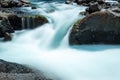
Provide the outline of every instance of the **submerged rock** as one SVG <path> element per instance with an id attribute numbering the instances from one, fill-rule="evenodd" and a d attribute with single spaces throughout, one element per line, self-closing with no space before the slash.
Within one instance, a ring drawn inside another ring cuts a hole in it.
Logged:
<path id="1" fill-rule="evenodd" d="M 9 62 L 5 61 L 0 59 L 0 80 L 51 80 L 53 79 L 49 79 L 46 77 L 41 73 L 39 73 L 32 69 L 27 67 L 20 64 Z"/>
<path id="2" fill-rule="evenodd" d="M 119 9 L 117 10 L 113 9 L 115 10 L 111 10 L 98 12 L 93 13 L 87 16 L 81 20 L 78 20 L 74 25 L 69 36 L 69 44 L 72 45 L 87 44 L 120 44 L 120 25 L 119 27 L 120 23 L 120 14 Z"/>

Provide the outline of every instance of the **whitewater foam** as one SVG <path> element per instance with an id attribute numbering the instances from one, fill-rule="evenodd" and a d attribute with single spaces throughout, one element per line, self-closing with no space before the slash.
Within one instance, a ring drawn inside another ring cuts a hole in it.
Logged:
<path id="1" fill-rule="evenodd" d="M 119 80 L 120 78 L 120 63 L 119 65 L 120 60 L 119 55 L 120 57 L 120 46 L 106 45 L 88 45 L 74 46 L 70 47 L 68 43 L 68 38 L 70 29 L 73 24 L 79 19 L 84 17 L 78 14 L 86 8 L 74 5 L 71 5 L 51 3 L 50 5 L 54 6 L 55 7 L 53 12 L 47 13 L 45 9 L 43 9 L 41 14 L 49 18 L 49 23 L 43 25 L 33 30 L 28 30 L 20 32 L 21 33 L 17 32 L 13 39 L 13 41 L 4 43 L 0 43 L 0 58 L 5 60 L 19 63 L 28 65 L 37 69 L 44 72 L 44 74 L 53 78 L 56 77 L 55 80 Z M 44 5 L 46 4 L 44 3 L 45 4 L 40 6 L 43 7 L 47 9 Z M 37 10 L 39 11 L 39 7 Z M 48 2 L 47 5 L 49 6 Z"/>

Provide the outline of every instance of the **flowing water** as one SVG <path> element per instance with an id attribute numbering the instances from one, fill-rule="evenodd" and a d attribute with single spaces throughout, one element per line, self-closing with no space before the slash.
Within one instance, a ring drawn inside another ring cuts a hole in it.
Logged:
<path id="1" fill-rule="evenodd" d="M 73 5 L 68 5 L 60 3 L 40 3 L 42 4 L 38 6 L 41 8 L 36 9 L 35 13 L 36 12 L 46 16 L 49 21 L 49 23 L 43 25 L 33 30 L 27 30 L 19 32 L 17 32 L 14 36 L 13 41 L 10 42 L 0 43 L 0 58 L 5 60 L 19 63 L 28 65 L 37 69 L 44 72 L 44 74 L 50 77 L 54 78 L 55 75 L 55 80 L 120 80 L 120 47 L 119 45 L 115 46 L 111 45 L 87 45 L 73 46 L 69 46 L 68 42 L 69 34 L 72 25 L 79 19 L 83 18 L 85 16 L 80 15 L 79 13 L 83 11 L 84 11 L 85 7 Z M 24 18 L 22 19 L 23 27 L 25 27 L 24 24 Z"/>

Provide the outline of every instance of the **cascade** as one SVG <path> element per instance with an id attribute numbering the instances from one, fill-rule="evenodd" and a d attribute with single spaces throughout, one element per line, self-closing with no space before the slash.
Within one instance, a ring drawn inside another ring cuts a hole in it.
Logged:
<path id="1" fill-rule="evenodd" d="M 71 27 L 77 20 L 82 18 L 85 17 L 79 14 L 79 13 L 83 11 L 84 11 L 85 7 L 74 5 L 68 5 L 61 3 L 42 3 L 44 4 L 38 6 L 43 7 L 42 12 L 44 12 L 39 14 L 41 14 L 48 18 L 49 22 L 35 29 L 31 30 L 27 30 L 23 32 L 19 32 L 22 34 L 16 35 L 13 39 L 13 41 L 4 43 L 0 42 L 0 59 L 4 59 L 5 60 L 22 64 L 25 64 L 44 72 L 44 74 L 53 78 L 53 80 L 119 80 L 120 78 L 120 63 L 119 65 L 120 60 L 119 55 L 120 57 L 119 51 L 120 53 L 120 46 L 106 45 L 88 45 L 72 46 L 72 47 L 67 44 L 68 42 L 68 38 Z M 34 19 L 27 18 L 22 18 L 22 26 L 23 28 L 27 27 L 28 28 L 34 25 Z M 46 12 L 46 10 L 52 5 L 52 7 L 54 7 L 52 12 Z M 41 11 L 41 7 L 36 10 Z M 31 21 L 33 21 L 32 25 L 31 26 Z M 54 78 L 57 77 L 57 79 Z"/>
<path id="2" fill-rule="evenodd" d="M 27 17 L 27 25 L 26 29 L 30 29 L 30 19 L 31 18 Z"/>
<path id="3" fill-rule="evenodd" d="M 25 23 L 25 18 L 23 17 L 21 18 L 22 22 L 21 20 L 22 24 L 22 29 L 25 29 L 25 25 L 24 21 Z"/>

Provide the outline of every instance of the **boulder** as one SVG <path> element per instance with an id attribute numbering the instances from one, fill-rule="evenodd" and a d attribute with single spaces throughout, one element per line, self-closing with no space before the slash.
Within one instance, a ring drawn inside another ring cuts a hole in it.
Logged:
<path id="1" fill-rule="evenodd" d="M 21 17 L 23 16 L 20 17 L 22 21 L 21 26 L 22 29 L 33 29 L 38 27 L 46 23 L 48 23 L 48 22 L 47 18 L 41 15 L 27 15 L 29 16 L 25 16 Z"/>
<path id="2" fill-rule="evenodd" d="M 47 21 L 49 20 L 45 19 L 47 18 L 42 15 L 37 15 L 39 16 L 35 15 L 37 16 L 33 16 L 34 20 L 34 26 L 37 27 L 42 25 L 49 22 Z"/>
<path id="3" fill-rule="evenodd" d="M 20 30 L 22 25 L 21 26 L 22 21 L 21 23 L 21 18 L 16 15 L 15 14 L 8 11 L 9 12 L 4 12 L 0 11 L 1 22 L 1 26 L 0 24 L 2 32 L 6 32 L 11 33 L 15 31 L 13 30 Z"/>
<path id="4" fill-rule="evenodd" d="M 65 3 L 66 4 L 70 4 L 72 2 L 70 0 L 66 0 Z"/>
<path id="5" fill-rule="evenodd" d="M 12 39 L 12 35 L 10 33 L 6 32 L 4 34 L 4 41 L 11 41 Z"/>
<path id="6" fill-rule="evenodd" d="M 32 69 L 29 68 L 19 64 L 5 61 L 0 59 L 0 74 L 1 72 L 6 73 L 33 73 Z"/>
<path id="7" fill-rule="evenodd" d="M 120 0 L 116 0 L 119 2 L 120 2 Z"/>
<path id="8" fill-rule="evenodd" d="M 86 12 L 90 14 L 97 11 L 100 11 L 101 9 L 98 3 L 98 2 L 94 3 L 89 4 L 91 5 L 86 9 Z"/>
<path id="9" fill-rule="evenodd" d="M 18 15 L 13 14 L 9 14 L 7 17 L 10 23 L 14 30 L 21 30 L 22 28 L 22 22 L 21 17 L 16 16 Z"/>
<path id="10" fill-rule="evenodd" d="M 0 15 L 0 37 L 4 37 L 4 35 L 6 32 L 11 33 L 15 32 L 14 31 L 13 27 L 11 26 L 8 19 L 2 15 L 1 17 Z"/>
<path id="11" fill-rule="evenodd" d="M 28 67 L 24 66 L 23 65 L 11 62 L 8 62 L 0 59 L 0 80 L 51 80 L 53 79 L 49 79 L 41 73 L 39 71 L 39 73 L 35 70 Z"/>
<path id="12" fill-rule="evenodd" d="M 18 30 L 27 29 L 32 29 L 42 25 L 46 23 L 48 23 L 48 22 L 47 18 L 42 15 L 36 15 L 22 11 L 17 10 L 19 11 L 17 11 L 5 10 L 1 11 L 0 10 L 1 19 L 5 18 L 6 22 L 8 21 L 9 25 L 9 29 L 10 27 L 14 30 Z M 3 21 L 5 22 L 4 19 Z"/>
<path id="13" fill-rule="evenodd" d="M 81 19 L 76 22 L 72 28 L 72 29 L 69 36 L 69 44 L 72 45 L 88 44 L 120 44 L 120 25 L 119 27 L 120 23 L 120 10 L 118 9 L 111 9 L 113 10 L 102 11 L 93 13 L 87 16 L 81 20 Z"/>

